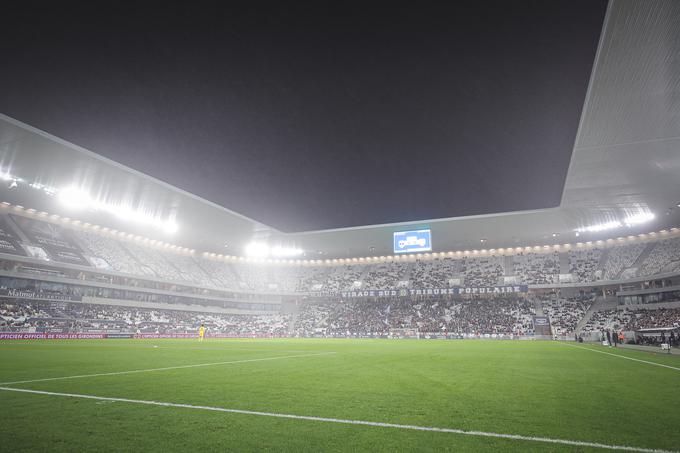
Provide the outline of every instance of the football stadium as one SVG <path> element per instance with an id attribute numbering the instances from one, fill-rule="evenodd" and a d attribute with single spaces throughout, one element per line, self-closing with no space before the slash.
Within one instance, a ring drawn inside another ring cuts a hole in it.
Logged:
<path id="1" fill-rule="evenodd" d="M 29 115 L 0 114 L 0 451 L 579 451 L 680 452 L 680 1 L 611 0 L 602 4 L 581 74 L 580 95 L 522 115 L 545 117 L 576 106 L 570 124 L 525 133 L 549 137 L 540 146 L 567 142 L 563 177 L 551 175 L 552 157 L 490 169 L 473 182 L 460 179 L 471 159 L 447 167 L 423 149 L 406 154 L 360 154 L 388 172 L 408 168 L 412 175 L 390 184 L 378 172 L 360 170 L 355 182 L 326 174 L 327 183 L 316 183 L 290 205 L 283 195 L 294 193 L 298 181 L 317 181 L 302 160 L 273 189 L 282 196 L 247 196 L 276 178 L 267 169 L 219 199 L 164 172 L 192 153 L 144 164 L 76 142 Z M 486 193 L 511 193 L 515 183 L 537 196 L 518 195 L 500 208 L 439 212 L 407 194 L 439 184 L 427 197 L 476 202 Z M 531 91 L 546 91 L 539 96 L 562 96 L 565 92 L 531 78 Z M 374 217 L 381 202 L 394 207 L 395 216 Z M 519 133 L 502 135 L 499 143 L 530 140 Z M 535 201 L 552 187 L 556 190 L 556 202 Z M 520 148 L 513 148 L 508 162 L 523 162 Z M 558 60 L 568 58 L 565 48 L 552 48 Z M 343 122 L 332 139 L 347 134 Z M 346 94 L 363 102 L 361 90 Z M 557 25 L 540 32 L 557 35 Z M 368 129 L 388 127 L 376 120 Z"/>

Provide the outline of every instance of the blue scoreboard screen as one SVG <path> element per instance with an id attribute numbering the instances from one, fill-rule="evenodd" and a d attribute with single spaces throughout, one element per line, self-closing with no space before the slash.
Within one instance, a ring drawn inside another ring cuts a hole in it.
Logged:
<path id="1" fill-rule="evenodd" d="M 431 229 L 423 229 L 421 230 L 398 232 L 394 232 L 394 253 L 404 253 L 415 252 L 430 251 L 432 250 L 431 239 Z"/>

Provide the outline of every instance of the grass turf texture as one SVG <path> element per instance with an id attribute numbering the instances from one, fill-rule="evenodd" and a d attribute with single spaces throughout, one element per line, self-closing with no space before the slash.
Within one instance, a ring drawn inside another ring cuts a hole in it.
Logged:
<path id="1" fill-rule="evenodd" d="M 128 340 L 0 341 L 0 383 L 23 380 L 330 352 L 334 354 L 237 363 L 161 371 L 15 384 L 8 387 L 279 413 L 493 432 L 672 450 L 680 448 L 680 372 L 551 342 L 493 341 L 287 340 Z M 131 451 L 206 450 L 275 451 L 599 451 L 591 448 L 463 435 L 268 417 L 0 391 L 0 450 Z M 680 358 L 630 350 L 614 350 L 591 345 L 586 347 L 680 368 Z"/>

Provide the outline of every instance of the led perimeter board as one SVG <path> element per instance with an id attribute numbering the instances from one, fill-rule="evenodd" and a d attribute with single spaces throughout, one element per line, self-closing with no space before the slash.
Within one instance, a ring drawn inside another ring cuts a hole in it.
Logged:
<path id="1" fill-rule="evenodd" d="M 432 250 L 431 237 L 431 229 L 423 229 L 414 231 L 394 232 L 393 235 L 394 253 L 404 253 L 430 251 Z"/>

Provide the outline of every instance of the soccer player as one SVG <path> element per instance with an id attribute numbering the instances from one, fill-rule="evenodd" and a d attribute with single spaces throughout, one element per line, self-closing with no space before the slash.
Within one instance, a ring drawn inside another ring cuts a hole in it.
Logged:
<path id="1" fill-rule="evenodd" d="M 201 323 L 198 333 L 199 335 L 199 342 L 202 342 L 204 338 L 205 332 L 206 331 L 205 327 L 203 323 Z"/>

